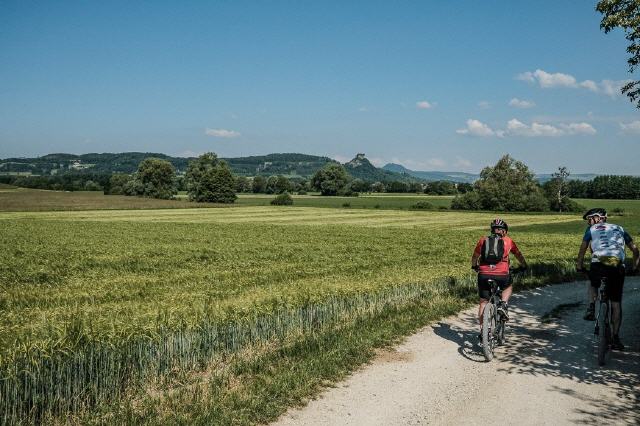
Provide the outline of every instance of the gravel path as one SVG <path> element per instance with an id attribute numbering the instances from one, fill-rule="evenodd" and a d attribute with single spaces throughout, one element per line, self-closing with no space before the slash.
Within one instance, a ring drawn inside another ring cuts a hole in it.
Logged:
<path id="1" fill-rule="evenodd" d="M 423 329 L 392 350 L 381 352 L 374 361 L 303 408 L 291 410 L 280 418 L 274 425 L 358 425 L 475 424 L 500 423 L 526 425 L 591 424 L 640 424 L 640 279 L 630 276 L 626 282 L 623 303 L 624 318 L 621 336 L 627 347 L 626 352 L 614 352 L 605 367 L 598 367 L 593 336 L 593 323 L 582 320 L 586 290 L 584 282 L 550 286 L 515 294 L 512 299 L 507 344 L 497 350 L 496 359 L 489 363 L 484 360 L 480 348 L 476 346 L 477 327 L 474 308 Z"/>

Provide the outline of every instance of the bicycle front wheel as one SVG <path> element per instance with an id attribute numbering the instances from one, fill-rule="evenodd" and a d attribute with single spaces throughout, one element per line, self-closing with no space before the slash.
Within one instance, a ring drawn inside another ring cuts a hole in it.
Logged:
<path id="1" fill-rule="evenodd" d="M 492 303 L 486 303 L 483 315 L 482 338 L 482 346 L 484 355 L 487 361 L 491 361 L 493 359 L 494 355 L 495 340 L 494 335 L 496 327 L 496 306 Z"/>
<path id="2" fill-rule="evenodd" d="M 598 364 L 601 366 L 605 364 L 606 356 L 608 352 L 611 339 L 611 331 L 609 319 L 609 303 L 601 303 L 599 308 L 598 323 L 599 332 L 598 333 Z"/>

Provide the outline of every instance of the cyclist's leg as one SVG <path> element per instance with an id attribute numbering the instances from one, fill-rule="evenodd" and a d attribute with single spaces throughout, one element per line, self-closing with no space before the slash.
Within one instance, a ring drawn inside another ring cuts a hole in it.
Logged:
<path id="1" fill-rule="evenodd" d="M 607 275 L 608 280 L 607 285 L 612 312 L 612 328 L 614 336 L 618 336 L 622 318 L 622 313 L 621 302 L 623 290 L 625 275 L 624 268 L 613 268 L 613 266 Z"/>
<path id="2" fill-rule="evenodd" d="M 591 264 L 590 270 L 588 276 L 590 282 L 587 283 L 588 293 L 588 304 L 586 312 L 583 318 L 586 320 L 595 320 L 595 302 L 597 298 L 598 290 L 600 286 L 601 271 L 600 264 L 595 262 Z"/>
<path id="3" fill-rule="evenodd" d="M 479 274 L 478 277 L 478 283 L 479 305 L 478 315 L 480 327 L 481 329 L 483 321 L 483 316 L 484 308 L 488 302 L 491 294 L 491 288 L 488 281 L 491 277 Z"/>

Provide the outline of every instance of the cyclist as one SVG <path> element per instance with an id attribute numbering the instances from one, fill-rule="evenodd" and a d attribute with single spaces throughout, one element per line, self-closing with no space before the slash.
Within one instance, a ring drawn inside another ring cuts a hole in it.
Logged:
<path id="1" fill-rule="evenodd" d="M 577 271 L 583 271 L 583 262 L 586 251 L 589 247 L 592 253 L 589 274 L 590 284 L 588 288 L 588 297 L 589 305 L 584 316 L 585 320 L 595 321 L 595 302 L 602 277 L 607 277 L 607 287 L 609 300 L 611 301 L 613 334 L 612 349 L 619 350 L 624 350 L 624 346 L 620 340 L 619 333 L 622 318 L 621 303 L 625 274 L 624 262 L 625 258 L 625 245 L 633 252 L 633 262 L 632 271 L 637 271 L 640 260 L 639 251 L 629 234 L 620 226 L 607 222 L 607 211 L 602 208 L 593 208 L 585 213 L 583 217 L 588 223 L 578 255 L 576 266 Z"/>
<path id="2" fill-rule="evenodd" d="M 502 301 L 498 307 L 498 311 L 508 319 L 508 302 L 512 293 L 511 280 L 509 268 L 509 257 L 510 253 L 514 254 L 522 268 L 527 268 L 527 263 L 514 241 L 508 235 L 508 224 L 500 218 L 495 218 L 490 225 L 491 235 L 481 238 L 476 246 L 471 259 L 471 266 L 478 274 L 479 309 L 478 313 L 481 330 L 482 326 L 484 308 L 490 297 L 491 288 L 488 280 L 494 280 L 502 290 Z"/>

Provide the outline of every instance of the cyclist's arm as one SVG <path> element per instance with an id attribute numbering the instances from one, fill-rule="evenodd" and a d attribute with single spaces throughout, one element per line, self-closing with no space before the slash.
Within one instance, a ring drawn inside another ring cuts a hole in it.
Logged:
<path id="1" fill-rule="evenodd" d="M 511 251 L 514 255 L 518 261 L 520 266 L 523 268 L 528 268 L 527 262 L 519 249 L 514 241 L 512 239 L 512 246 Z"/>
<path id="2" fill-rule="evenodd" d="M 633 241 L 631 240 L 626 243 L 626 244 L 628 248 L 632 251 L 633 255 L 633 263 L 632 270 L 637 272 L 640 266 L 640 251 Z"/>
<path id="3" fill-rule="evenodd" d="M 576 263 L 576 270 L 579 271 L 583 269 L 584 257 L 586 252 L 589 245 L 588 241 L 583 240 L 580 247 Z"/>
<path id="4" fill-rule="evenodd" d="M 483 238 L 478 241 L 478 242 L 474 250 L 471 260 L 471 268 L 473 269 L 478 267 L 479 265 L 479 260 L 481 252 L 481 249 L 484 238 Z"/>

